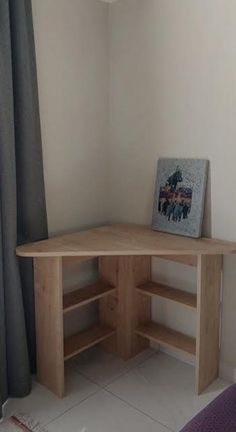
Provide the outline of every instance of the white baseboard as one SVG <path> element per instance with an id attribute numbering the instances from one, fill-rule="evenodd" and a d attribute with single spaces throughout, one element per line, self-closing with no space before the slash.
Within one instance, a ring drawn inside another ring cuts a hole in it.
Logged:
<path id="1" fill-rule="evenodd" d="M 162 347 L 160 348 L 159 344 L 153 342 L 152 341 L 151 346 L 154 350 L 166 353 L 172 357 L 184 362 L 190 365 L 195 365 L 195 358 L 191 355 L 179 351 L 174 349 Z M 236 368 L 232 366 L 222 362 L 220 362 L 219 371 L 219 376 L 220 378 L 233 383 L 236 383 Z"/>
<path id="2" fill-rule="evenodd" d="M 232 366 L 222 362 L 220 362 L 219 371 L 219 377 L 227 381 L 231 382 L 236 383 L 236 368 Z"/>
<path id="3" fill-rule="evenodd" d="M 195 365 L 195 359 L 193 355 L 182 352 L 171 348 L 164 347 L 160 347 L 159 343 L 151 342 L 151 346 L 154 350 L 162 352 L 167 354 L 170 355 L 170 356 L 190 365 Z"/>

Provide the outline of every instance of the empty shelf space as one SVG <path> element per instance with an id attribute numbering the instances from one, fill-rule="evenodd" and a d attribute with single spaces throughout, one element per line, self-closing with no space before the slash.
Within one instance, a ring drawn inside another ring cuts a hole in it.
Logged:
<path id="1" fill-rule="evenodd" d="M 168 299 L 182 304 L 186 306 L 188 306 L 192 308 L 196 308 L 197 304 L 197 298 L 196 294 L 193 294 L 179 289 L 173 288 L 170 287 L 162 284 L 153 282 L 150 282 L 137 287 L 138 292 L 139 292 L 145 295 L 152 296 L 156 296 L 163 297 Z"/>
<path id="2" fill-rule="evenodd" d="M 174 262 L 178 263 L 183 264 L 194 267 L 197 267 L 197 256 L 193 255 L 161 255 L 157 255 L 153 257 L 155 258 L 155 257 L 157 258 Z"/>
<path id="3" fill-rule="evenodd" d="M 99 281 L 84 288 L 80 288 L 68 293 L 64 294 L 63 299 L 63 309 L 64 313 L 68 312 L 105 296 L 111 293 L 116 291 L 115 287 L 105 283 L 101 281 Z"/>
<path id="4" fill-rule="evenodd" d="M 182 333 L 176 331 L 166 327 L 160 324 L 152 322 L 145 324 L 140 324 L 136 330 L 136 334 L 144 337 L 152 341 L 157 342 L 164 346 L 172 347 L 190 354 L 195 355 L 196 351 L 196 343 L 195 339 Z"/>
<path id="5" fill-rule="evenodd" d="M 69 266 L 78 264 L 78 265 L 83 263 L 86 262 L 91 261 L 96 259 L 98 257 L 90 256 L 66 256 L 62 258 L 63 266 Z"/>
<path id="6" fill-rule="evenodd" d="M 98 325 L 93 326 L 88 329 L 81 332 L 75 335 L 68 337 L 64 340 L 64 359 L 67 360 L 81 352 L 99 343 L 114 334 L 115 330 L 105 325 L 101 324 L 96 324 Z"/>

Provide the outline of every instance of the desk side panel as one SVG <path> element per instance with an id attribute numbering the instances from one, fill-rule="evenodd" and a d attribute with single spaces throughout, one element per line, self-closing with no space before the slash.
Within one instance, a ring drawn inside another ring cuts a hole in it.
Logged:
<path id="1" fill-rule="evenodd" d="M 59 397 L 63 397 L 64 393 L 64 355 L 63 336 L 62 281 L 62 258 L 34 258 L 35 299 L 36 321 L 37 358 L 37 378 L 39 382 L 47 387 Z"/>
<path id="2" fill-rule="evenodd" d="M 198 271 L 197 294 L 197 332 L 196 355 L 196 391 L 198 395 L 218 376 L 219 360 L 219 342 L 220 320 L 220 299 L 222 267 L 222 256 L 212 255 L 200 255 L 198 258 Z"/>

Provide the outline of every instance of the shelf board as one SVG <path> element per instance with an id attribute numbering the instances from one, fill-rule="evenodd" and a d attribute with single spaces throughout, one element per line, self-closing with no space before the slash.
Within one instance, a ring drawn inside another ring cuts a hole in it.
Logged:
<path id="1" fill-rule="evenodd" d="M 83 288 L 75 289 L 74 291 L 64 294 L 63 299 L 63 312 L 66 313 L 91 302 L 103 297 L 116 291 L 115 287 L 105 283 L 101 281 L 95 283 Z"/>
<path id="2" fill-rule="evenodd" d="M 142 285 L 138 287 L 137 286 L 137 291 L 145 295 L 150 296 L 157 296 L 165 298 L 175 302 L 177 302 L 189 307 L 194 308 L 198 307 L 197 306 L 197 298 L 196 294 L 194 294 L 175 288 L 170 287 L 162 284 L 160 283 L 153 282 L 149 282 L 147 283 Z"/>
<path id="3" fill-rule="evenodd" d="M 101 324 L 97 324 L 75 335 L 65 338 L 64 343 L 64 359 L 67 360 L 85 350 L 97 344 L 106 339 L 115 333 L 115 330 L 108 326 Z"/>
<path id="4" fill-rule="evenodd" d="M 147 323 L 139 325 L 136 330 L 136 334 L 144 337 L 150 340 L 158 343 L 161 345 L 171 347 L 188 353 L 195 356 L 196 350 L 196 340 L 193 338 L 184 334 L 171 329 L 164 326 L 160 324 L 152 322 Z"/>

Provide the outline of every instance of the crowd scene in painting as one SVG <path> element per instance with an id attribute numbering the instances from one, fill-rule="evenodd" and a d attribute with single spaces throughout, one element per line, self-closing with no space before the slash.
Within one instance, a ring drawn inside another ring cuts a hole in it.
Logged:
<path id="1" fill-rule="evenodd" d="M 189 214 L 191 210 L 192 196 L 192 189 L 188 187 L 184 186 L 177 185 L 183 182 L 183 176 L 182 171 L 178 165 L 175 171 L 172 175 L 168 177 L 165 186 L 161 187 L 160 190 L 158 209 L 160 214 L 167 217 L 168 221 L 172 221 L 179 222 L 183 219 L 187 219 Z"/>
<path id="2" fill-rule="evenodd" d="M 167 217 L 168 221 L 172 220 L 176 222 L 180 222 L 183 219 L 187 219 L 191 209 L 191 203 L 187 200 L 179 198 L 178 199 L 165 197 L 167 198 L 160 198 L 159 203 L 159 213 L 162 215 Z"/>

